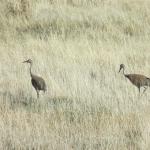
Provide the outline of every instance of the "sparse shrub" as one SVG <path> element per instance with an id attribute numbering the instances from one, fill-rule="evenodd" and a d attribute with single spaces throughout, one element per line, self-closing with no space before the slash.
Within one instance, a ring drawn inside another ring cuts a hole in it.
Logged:
<path id="1" fill-rule="evenodd" d="M 20 0 L 16 1 L 10 0 L 12 1 L 7 1 L 6 6 L 6 12 L 8 13 L 6 13 L 8 17 L 10 15 L 15 17 L 16 16 L 23 16 L 28 18 L 30 14 L 30 4 L 29 0 Z"/>
<path id="2" fill-rule="evenodd" d="M 140 144 L 140 142 L 142 138 L 142 134 L 141 131 L 140 131 L 137 129 L 130 129 L 126 131 L 125 132 L 125 137 L 127 138 L 127 142 L 126 145 L 128 149 L 133 149 L 140 150 L 140 146 L 139 148 Z"/>

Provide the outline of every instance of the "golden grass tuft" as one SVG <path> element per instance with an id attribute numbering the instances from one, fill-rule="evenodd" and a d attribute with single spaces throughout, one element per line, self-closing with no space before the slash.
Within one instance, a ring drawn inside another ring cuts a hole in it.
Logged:
<path id="1" fill-rule="evenodd" d="M 84 150 L 95 150 L 104 149 L 127 150 L 132 149 L 134 150 L 149 149 L 150 144 L 149 139 L 150 132 L 149 105 L 149 89 L 143 96 L 139 96 L 136 88 L 118 72 L 119 66 L 122 63 L 126 64 L 126 73 L 138 73 L 150 76 L 149 62 L 150 58 L 149 48 L 150 46 L 150 16 L 149 18 L 150 10 L 149 0 L 84 0 L 2 0 L 0 6 L 0 71 L 0 149 L 34 149 L 69 150 L 73 149 Z M 47 83 L 48 89 L 46 94 L 41 93 L 40 99 L 36 100 L 36 93 L 30 83 L 29 66 L 21 63 L 22 61 L 29 58 L 33 59 L 33 72 L 43 77 Z"/>

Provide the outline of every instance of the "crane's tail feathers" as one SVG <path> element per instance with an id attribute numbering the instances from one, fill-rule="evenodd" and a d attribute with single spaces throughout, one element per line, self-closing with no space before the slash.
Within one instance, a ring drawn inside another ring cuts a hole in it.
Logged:
<path id="1" fill-rule="evenodd" d="M 148 86 L 150 86 L 150 78 L 146 78 L 148 81 Z"/>

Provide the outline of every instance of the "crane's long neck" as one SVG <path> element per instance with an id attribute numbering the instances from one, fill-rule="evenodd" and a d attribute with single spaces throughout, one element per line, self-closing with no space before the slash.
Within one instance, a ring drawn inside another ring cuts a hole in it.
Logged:
<path id="1" fill-rule="evenodd" d="M 125 77 L 127 77 L 127 74 L 125 74 L 125 68 L 124 67 L 120 68 L 122 69 L 122 72 Z"/>
<path id="2" fill-rule="evenodd" d="M 33 77 L 32 70 L 31 71 L 32 67 L 32 63 L 30 63 L 30 73 L 31 79 Z"/>
<path id="3" fill-rule="evenodd" d="M 123 66 L 123 74 L 125 77 L 125 68 Z"/>

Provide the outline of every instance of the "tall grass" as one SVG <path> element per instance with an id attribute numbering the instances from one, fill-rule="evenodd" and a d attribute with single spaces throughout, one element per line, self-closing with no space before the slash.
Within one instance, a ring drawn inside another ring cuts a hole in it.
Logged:
<path id="1" fill-rule="evenodd" d="M 0 82 L 0 149 L 23 149 L 80 150 L 118 149 L 125 150 L 144 150 L 149 149 L 150 144 L 149 139 L 150 132 L 149 89 L 144 95 L 139 96 L 138 91 L 123 75 L 118 73 L 119 65 L 124 62 L 127 73 L 139 73 L 150 77 L 150 52 L 149 54 L 150 40 L 150 2 L 147 0 L 104 0 L 21 0 L 1 0 L 0 5 Z M 41 93 L 40 99 L 36 99 L 36 93 L 30 83 L 29 66 L 22 63 L 22 61 L 29 58 L 33 59 L 33 72 L 43 77 L 47 83 L 48 89 L 46 94 Z"/>

